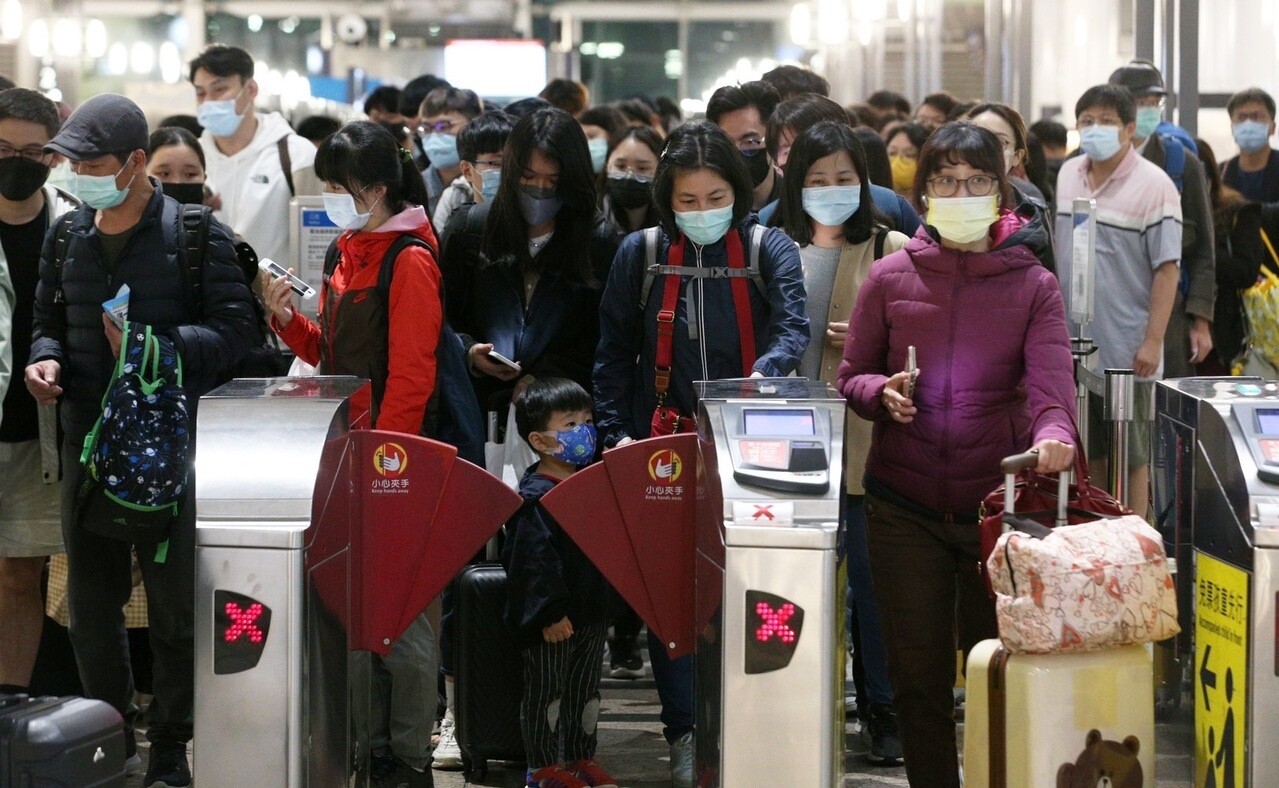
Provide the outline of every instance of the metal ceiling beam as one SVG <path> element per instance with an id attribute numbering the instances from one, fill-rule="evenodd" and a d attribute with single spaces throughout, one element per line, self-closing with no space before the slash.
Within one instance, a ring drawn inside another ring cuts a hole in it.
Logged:
<path id="1" fill-rule="evenodd" d="M 588 1 L 576 0 L 539 9 L 538 13 L 544 13 L 554 20 L 575 19 L 614 21 L 674 21 L 682 19 L 693 21 L 709 20 L 778 21 L 790 20 L 791 4 L 779 2 L 759 3 L 727 3 L 699 4 L 680 2 L 627 2 L 623 0 Z"/>

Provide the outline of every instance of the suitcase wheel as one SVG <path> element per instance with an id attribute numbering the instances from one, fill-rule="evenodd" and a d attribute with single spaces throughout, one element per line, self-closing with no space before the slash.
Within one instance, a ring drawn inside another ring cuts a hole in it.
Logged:
<path id="1" fill-rule="evenodd" d="M 471 758 L 464 753 L 462 758 L 464 775 L 469 782 L 481 782 L 486 779 L 488 766 L 487 759 L 483 758 Z"/>

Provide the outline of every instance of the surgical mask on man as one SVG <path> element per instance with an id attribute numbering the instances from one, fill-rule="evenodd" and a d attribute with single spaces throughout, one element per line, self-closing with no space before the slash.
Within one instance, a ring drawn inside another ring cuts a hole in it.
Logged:
<path id="1" fill-rule="evenodd" d="M 1117 154 L 1121 148 L 1118 126 L 1110 125 L 1094 124 L 1084 129 L 1080 135 L 1080 148 L 1091 160 L 1099 162 L 1108 160 Z"/>
<path id="2" fill-rule="evenodd" d="M 92 176 L 74 173 L 71 192 L 84 203 L 96 210 L 105 210 L 118 206 L 126 199 L 136 174 L 123 189 L 116 187 L 116 179 L 128 165 L 128 161 L 113 175 Z"/>
<path id="3" fill-rule="evenodd" d="M 733 202 L 723 207 L 701 211 L 675 211 L 675 221 L 677 226 L 689 240 L 696 244 L 704 246 L 717 242 L 726 234 L 731 225 L 733 214 Z"/>
<path id="4" fill-rule="evenodd" d="M 457 145 L 457 139 L 456 135 L 437 132 L 433 132 L 423 141 L 423 148 L 432 166 L 439 168 L 452 168 L 458 166 L 460 162 L 460 156 Z"/>
<path id="5" fill-rule="evenodd" d="M 925 224 L 934 228 L 943 239 L 959 244 L 966 244 L 974 242 L 988 234 L 991 226 L 998 218 L 998 194 L 979 197 L 929 197 Z"/>
<path id="6" fill-rule="evenodd" d="M 1240 150 L 1245 153 L 1254 153 L 1267 147 L 1269 143 L 1269 125 L 1260 121 L 1246 120 L 1233 125 L 1232 130 L 1233 136 Z"/>
<path id="7" fill-rule="evenodd" d="M 1140 107 L 1136 109 L 1135 136 L 1143 141 L 1153 135 L 1157 127 L 1162 120 L 1162 111 L 1158 106 L 1152 107 Z"/>
<path id="8" fill-rule="evenodd" d="M 244 117 L 244 113 L 236 114 L 236 104 L 243 91 L 243 87 L 233 98 L 221 100 L 206 100 L 197 107 L 197 119 L 200 125 L 216 137 L 227 137 L 235 133 Z"/>
<path id="9" fill-rule="evenodd" d="M 478 173 L 481 181 L 481 187 L 477 196 L 481 202 L 491 203 L 495 199 L 501 178 L 501 169 L 490 169 Z M 472 186 L 472 191 L 475 191 L 474 186 Z"/>

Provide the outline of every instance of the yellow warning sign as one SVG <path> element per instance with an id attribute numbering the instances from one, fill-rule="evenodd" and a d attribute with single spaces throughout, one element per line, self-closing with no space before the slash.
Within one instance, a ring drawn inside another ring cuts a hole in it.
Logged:
<path id="1" fill-rule="evenodd" d="M 1249 576 L 1247 572 L 1196 550 L 1196 580 L 1194 680 L 1195 706 L 1195 787 L 1200 788 L 1219 788 L 1244 785 L 1246 725 L 1249 593 Z"/>

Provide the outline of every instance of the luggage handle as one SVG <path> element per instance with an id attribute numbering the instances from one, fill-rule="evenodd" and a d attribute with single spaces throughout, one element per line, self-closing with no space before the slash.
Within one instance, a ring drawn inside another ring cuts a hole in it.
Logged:
<path id="1" fill-rule="evenodd" d="M 1005 496 L 1004 517 L 1005 533 L 1013 529 L 1008 522 L 1008 516 L 1015 513 L 1016 475 L 1021 472 L 1034 469 L 1038 464 L 1039 458 L 1038 450 L 1033 449 L 1024 453 L 1005 457 L 1001 462 L 1000 467 L 1005 476 Z M 1059 475 L 1058 485 L 1057 508 L 1055 527 L 1067 525 L 1067 507 L 1069 492 L 1069 471 L 1062 471 Z"/>

